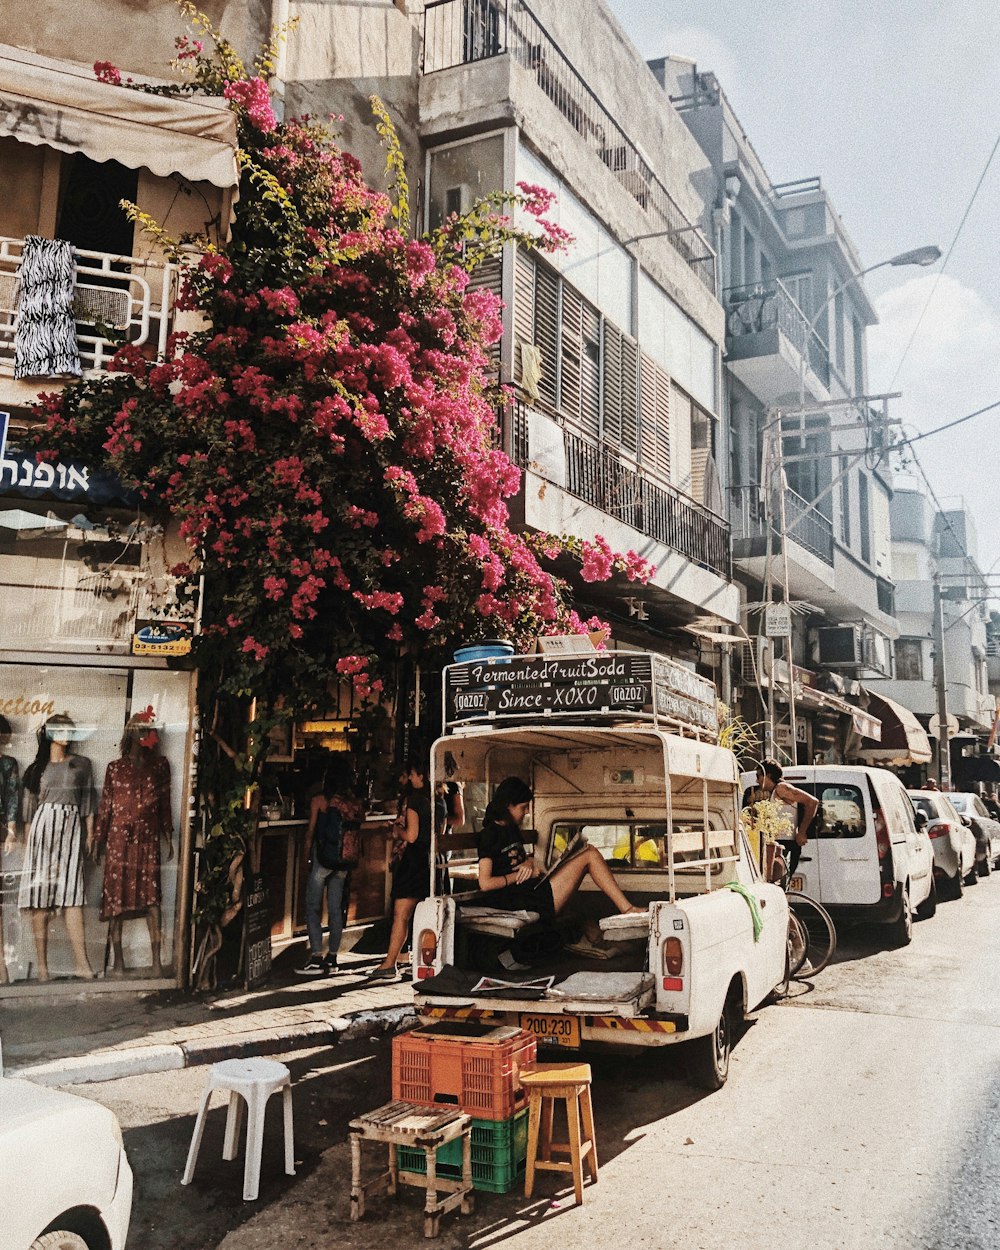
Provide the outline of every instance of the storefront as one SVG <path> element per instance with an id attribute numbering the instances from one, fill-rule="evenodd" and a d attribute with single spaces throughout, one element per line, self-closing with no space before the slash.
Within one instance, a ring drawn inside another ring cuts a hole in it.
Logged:
<path id="1" fill-rule="evenodd" d="M 0 870 L 0 909 L 7 994 L 32 993 L 48 977 L 46 989 L 79 989 L 92 971 L 94 987 L 178 984 L 184 980 L 190 888 L 191 796 L 195 716 L 193 672 L 183 667 L 194 627 L 192 607 L 177 602 L 169 568 L 183 556 L 180 544 L 140 517 L 114 484 L 77 465 L 54 463 L 38 481 L 34 462 L 9 451 L 0 464 L 0 819 L 5 822 Z"/>

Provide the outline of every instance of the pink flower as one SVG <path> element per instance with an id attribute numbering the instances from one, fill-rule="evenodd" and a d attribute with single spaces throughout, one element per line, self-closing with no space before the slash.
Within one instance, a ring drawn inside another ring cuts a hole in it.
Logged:
<path id="1" fill-rule="evenodd" d="M 243 109 L 249 122 L 261 133 L 271 133 L 277 129 L 277 122 L 270 101 L 270 92 L 267 84 L 260 76 L 228 83 L 223 91 L 223 95 Z"/>
<path id="2" fill-rule="evenodd" d="M 251 654 L 258 662 L 262 662 L 266 658 L 269 653 L 269 648 L 255 640 L 252 636 L 248 636 L 244 641 L 242 647 L 242 651 L 247 654 Z"/>
<path id="3" fill-rule="evenodd" d="M 93 65 L 93 71 L 98 81 L 112 85 L 119 86 L 122 82 L 120 71 L 109 61 L 95 61 Z"/>

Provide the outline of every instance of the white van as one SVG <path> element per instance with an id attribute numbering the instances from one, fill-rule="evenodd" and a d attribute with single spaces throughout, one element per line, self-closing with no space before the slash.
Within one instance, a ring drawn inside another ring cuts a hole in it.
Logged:
<path id="1" fill-rule="evenodd" d="M 933 851 L 925 829 L 927 819 L 918 817 L 901 781 L 886 769 L 844 765 L 785 768 L 783 780 L 816 796 L 820 806 L 791 885 L 821 902 L 836 918 L 887 924 L 897 945 L 908 944 L 912 936 L 912 913 L 923 919 L 934 915 L 937 900 L 933 872 Z"/>

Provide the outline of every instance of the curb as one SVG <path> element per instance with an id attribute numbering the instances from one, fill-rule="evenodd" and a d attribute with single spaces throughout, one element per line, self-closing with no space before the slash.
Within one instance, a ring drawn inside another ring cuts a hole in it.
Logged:
<path id="1" fill-rule="evenodd" d="M 272 1055 L 278 1050 L 293 1050 L 397 1033 L 416 1024 L 416 1016 L 411 1004 L 358 1011 L 348 1015 L 302 1022 L 287 1026 L 278 1026 L 240 1034 L 189 1042 L 129 1047 L 118 1050 L 71 1057 L 9 1070 L 7 1074 L 49 1086 L 99 1082 L 211 1064 L 226 1059 Z"/>

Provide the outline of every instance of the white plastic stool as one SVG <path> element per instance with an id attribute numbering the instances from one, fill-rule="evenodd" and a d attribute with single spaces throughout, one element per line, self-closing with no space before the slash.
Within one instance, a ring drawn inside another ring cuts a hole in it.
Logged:
<path id="1" fill-rule="evenodd" d="M 286 1175 L 295 1175 L 290 1071 L 284 1064 L 266 1059 L 253 1058 L 242 1060 L 229 1060 L 213 1064 L 207 1086 L 203 1094 L 181 1184 L 188 1185 L 193 1177 L 212 1092 L 217 1089 L 230 1091 L 222 1159 L 229 1161 L 236 1158 L 244 1106 L 249 1110 L 246 1144 L 243 1196 L 245 1201 L 257 1200 L 259 1190 L 265 1111 L 269 1097 L 280 1090 L 283 1094 L 285 1169 Z"/>

